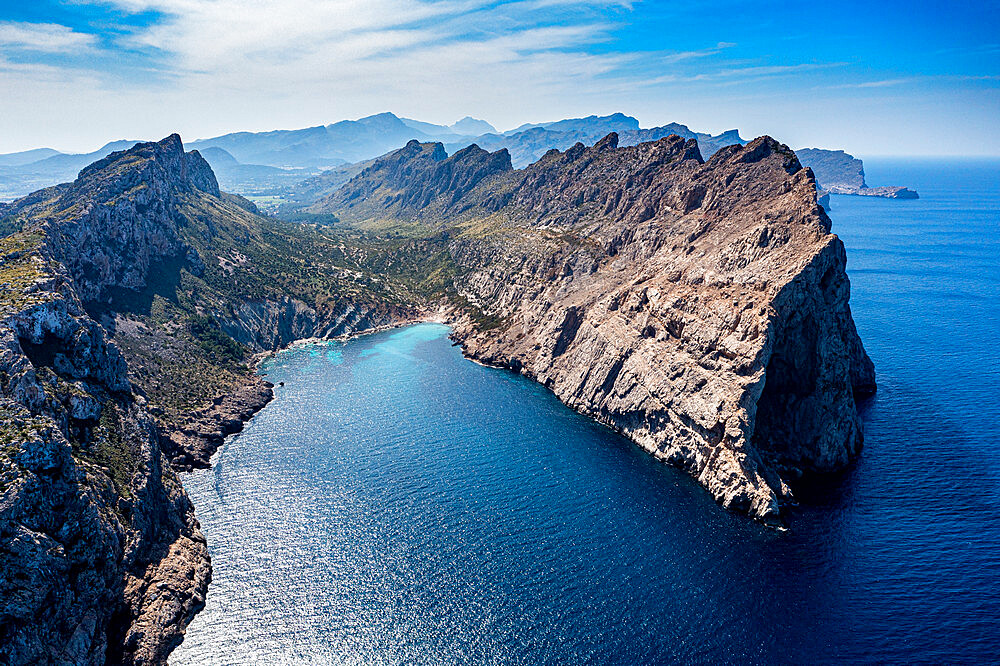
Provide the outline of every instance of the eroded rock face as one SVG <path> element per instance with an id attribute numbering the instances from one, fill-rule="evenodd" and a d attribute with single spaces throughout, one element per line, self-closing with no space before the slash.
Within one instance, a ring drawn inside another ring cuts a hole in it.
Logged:
<path id="1" fill-rule="evenodd" d="M 328 198 L 313 207 L 314 212 L 325 212 L 334 208 L 349 218 L 368 215 L 374 200 L 382 211 L 391 210 L 401 213 L 426 208 L 432 203 L 452 214 L 460 212 L 464 207 L 453 210 L 480 183 L 492 177 L 512 170 L 510 154 L 504 149 L 490 153 L 473 144 L 449 157 L 440 143 L 422 144 L 413 139 L 404 147 L 383 157 Z"/>
<path id="2" fill-rule="evenodd" d="M 218 317 L 223 330 L 235 340 L 257 352 L 280 349 L 298 340 L 314 338 L 327 339 L 382 327 L 412 315 L 412 308 L 347 303 L 320 313 L 300 300 L 290 297 L 285 297 L 279 300 L 246 300 L 234 305 L 229 312 L 219 312 Z"/>
<path id="3" fill-rule="evenodd" d="M 806 472 L 843 468 L 861 448 L 862 436 L 854 395 L 874 390 L 874 371 L 858 337 L 850 313 L 845 251 L 818 202 L 814 178 L 789 149 L 764 136 L 744 146 L 724 146 L 705 164 L 694 141 L 674 137 L 620 149 L 613 133 L 589 149 L 579 144 L 562 153 L 554 150 L 523 171 L 499 173 L 447 207 L 434 198 L 421 208 L 381 204 L 373 173 L 359 175 L 372 193 L 358 223 L 440 224 L 475 230 L 456 235 L 449 248 L 458 267 L 455 337 L 470 357 L 526 374 L 550 388 L 563 402 L 625 434 L 653 454 L 690 472 L 725 506 L 768 521 L 777 518 L 792 495 L 787 482 Z M 424 191 L 428 183 L 419 181 L 412 189 Z M 427 146 L 412 159 L 434 152 Z M 392 196 L 408 197 L 406 188 Z"/>
<path id="4" fill-rule="evenodd" d="M 156 428 L 127 378 L 126 362 L 100 326 L 87 316 L 62 265 L 54 261 L 41 234 L 23 233 L 0 240 L 0 280 L 7 290 L 0 307 L 0 648 L 3 663 L 132 664 L 163 664 L 170 649 L 180 642 L 185 625 L 203 604 L 210 572 L 207 548 L 187 496 L 161 456 Z"/>
<path id="5" fill-rule="evenodd" d="M 160 449 L 160 435 L 143 397 L 130 383 L 127 362 L 104 328 L 89 316 L 83 304 L 107 302 L 118 291 L 145 289 L 158 263 L 173 259 L 197 273 L 201 259 L 179 238 L 177 209 L 185 192 L 221 196 L 212 171 L 197 153 L 185 153 L 179 138 L 175 134 L 157 143 L 141 144 L 86 167 L 75 182 L 35 194 L 13 205 L 14 215 L 27 217 L 26 230 L 0 240 L 0 284 L 0 399 L 2 443 L 0 495 L 0 655 L 4 663 L 163 664 L 204 602 L 211 571 L 207 548 L 188 498 Z"/>
<path id="6" fill-rule="evenodd" d="M 185 153 L 179 137 L 175 134 L 157 143 L 139 144 L 127 151 L 117 152 L 85 168 L 75 182 L 60 186 L 61 196 L 54 202 L 47 243 L 49 252 L 65 266 L 75 281 L 77 294 L 83 302 L 108 301 L 112 288 L 140 290 L 147 284 L 151 267 L 155 262 L 170 258 L 189 259 L 192 272 L 198 273 L 197 258 L 179 238 L 175 219 L 178 193 L 197 190 L 220 197 L 219 187 L 209 166 L 197 152 Z"/>

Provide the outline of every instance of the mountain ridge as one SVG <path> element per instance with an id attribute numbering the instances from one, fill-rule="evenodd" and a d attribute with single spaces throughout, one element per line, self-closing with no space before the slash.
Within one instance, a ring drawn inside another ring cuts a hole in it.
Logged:
<path id="1" fill-rule="evenodd" d="M 728 130 L 717 135 L 695 132 L 677 122 L 642 130 L 637 119 L 622 113 L 528 124 L 501 133 L 486 122 L 467 117 L 448 126 L 403 118 L 387 112 L 367 117 L 293 130 L 275 130 L 263 132 L 235 132 L 192 142 L 191 147 L 198 149 L 213 147 L 225 150 L 237 160 L 237 164 L 217 162 L 212 165 L 226 190 L 259 197 L 258 201 L 280 209 L 269 201 L 275 197 L 294 208 L 314 202 L 301 200 L 307 192 L 332 188 L 322 180 L 327 170 L 333 172 L 331 181 L 340 182 L 335 172 L 344 166 L 374 159 L 403 145 L 410 140 L 443 142 L 451 153 L 474 143 L 489 150 L 508 148 L 515 168 L 526 166 L 554 147 L 563 151 L 579 141 L 591 145 L 613 131 L 619 134 L 621 145 L 655 140 L 673 134 L 697 139 L 706 158 L 723 146 L 744 142 L 737 130 Z M 39 188 L 74 178 L 77 171 L 91 161 L 111 152 L 110 145 L 88 155 L 67 157 L 53 154 L 53 162 L 36 161 L 24 164 L 22 154 L 5 156 L 15 164 L 3 165 L 5 157 L 0 154 L 0 198 L 27 194 Z M 859 194 L 883 196 L 910 196 L 904 188 L 860 188 Z M 831 157 L 823 151 L 815 154 L 816 170 Z M 836 187 L 841 183 L 824 183 L 825 178 L 819 178 L 821 186 Z M 811 154 L 804 162 L 812 166 L 814 158 Z"/>

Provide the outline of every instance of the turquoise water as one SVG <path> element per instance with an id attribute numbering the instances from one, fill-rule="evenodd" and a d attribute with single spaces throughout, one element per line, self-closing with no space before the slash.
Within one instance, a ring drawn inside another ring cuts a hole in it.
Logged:
<path id="1" fill-rule="evenodd" d="M 449 343 L 445 326 L 426 324 L 340 343 L 304 346 L 277 355 L 266 368 L 270 380 L 284 383 L 273 402 L 221 448 L 213 469 L 194 473 L 185 480 L 210 543 L 215 570 L 206 608 L 195 620 L 170 664 L 627 664 L 677 661 L 783 663 L 994 661 L 1000 649 L 1000 279 L 1000 165 L 988 163 L 936 165 L 866 162 L 870 181 L 916 186 L 923 198 L 910 202 L 833 197 L 833 225 L 848 247 L 855 319 L 879 372 L 880 393 L 863 408 L 867 445 L 857 465 L 841 476 L 802 490 L 790 532 L 774 532 L 718 508 L 707 493 L 680 472 L 656 462 L 628 442 L 565 408 L 547 390 L 519 376 L 470 363 Z"/>

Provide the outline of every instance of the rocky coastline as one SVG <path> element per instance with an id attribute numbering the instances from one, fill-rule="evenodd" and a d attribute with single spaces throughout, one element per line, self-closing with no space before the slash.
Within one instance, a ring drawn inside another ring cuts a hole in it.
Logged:
<path id="1" fill-rule="evenodd" d="M 307 339 L 339 339 L 422 321 L 447 321 L 467 358 L 525 374 L 552 390 L 565 404 L 618 430 L 654 455 L 689 472 L 725 506 L 766 522 L 780 522 L 794 480 L 805 474 L 841 469 L 856 456 L 863 440 L 854 397 L 875 390 L 874 371 L 851 320 L 845 251 L 818 203 L 815 179 L 788 148 L 766 137 L 701 158 L 696 142 L 674 136 L 625 148 L 612 133 L 593 146 L 554 150 L 526 169 L 513 170 L 509 154 L 471 147 L 448 157 L 441 145 L 412 143 L 372 164 L 322 205 L 343 220 L 338 232 L 262 218 L 249 203 L 220 191 L 211 169 L 196 151 L 186 153 L 177 135 L 115 153 L 83 170 L 76 181 L 35 193 L 3 208 L 5 228 L 20 230 L 0 240 L 0 600 L 0 656 L 10 663 L 163 664 L 204 602 L 211 571 L 208 548 L 177 473 L 208 466 L 214 450 L 273 398 L 274 387 L 252 372 L 263 355 Z"/>
<path id="2" fill-rule="evenodd" d="M 87 315 L 63 266 L 52 255 L 41 233 L 16 234 L 0 241 L 0 282 L 6 286 L 0 310 L 0 537 L 0 657 L 5 663 L 162 664 L 182 638 L 186 624 L 203 605 L 211 573 L 207 546 L 188 497 L 160 451 L 156 427 L 145 401 L 128 379 L 124 357 L 99 324 Z"/>
<path id="3" fill-rule="evenodd" d="M 899 186 L 886 186 L 870 187 L 866 181 L 863 161 L 841 150 L 830 150 L 810 148 L 797 149 L 796 153 L 802 163 L 812 169 L 819 188 L 827 193 L 846 195 L 864 196 L 894 199 L 916 199 L 920 196 L 915 190 Z M 828 200 L 824 205 L 829 208 Z"/>
<path id="4" fill-rule="evenodd" d="M 254 373 L 233 391 L 217 396 L 179 423 L 160 426 L 160 438 L 161 446 L 171 465 L 178 472 L 190 472 L 196 469 L 208 469 L 211 465 L 211 458 L 229 435 L 241 432 L 247 423 L 274 398 L 274 384 Z M 284 350 L 313 343 L 328 341 L 343 341 L 424 322 L 447 323 L 440 312 L 434 312 L 327 337 L 311 337 L 294 340 L 280 348 L 256 353 L 252 366 L 258 370 L 263 361 Z"/>
<path id="5" fill-rule="evenodd" d="M 257 377 L 251 377 L 248 382 L 233 392 L 216 397 L 212 402 L 193 413 L 183 421 L 170 427 L 160 427 L 160 440 L 163 451 L 176 471 L 183 472 L 208 468 L 210 460 L 227 436 L 240 432 L 253 415 L 265 407 L 274 397 L 273 384 Z"/>
<path id="6" fill-rule="evenodd" d="M 917 192 L 906 187 L 894 186 L 869 187 L 865 186 L 859 187 L 853 187 L 832 185 L 827 187 L 827 191 L 832 194 L 877 197 L 893 199 L 918 199 L 919 196 Z"/>

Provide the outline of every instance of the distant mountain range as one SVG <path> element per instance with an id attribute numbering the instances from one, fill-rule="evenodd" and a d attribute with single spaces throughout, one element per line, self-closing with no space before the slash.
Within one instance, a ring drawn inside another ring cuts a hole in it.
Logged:
<path id="1" fill-rule="evenodd" d="M 446 126 L 382 113 L 368 117 L 301 129 L 260 132 L 237 132 L 195 141 L 189 146 L 200 151 L 214 170 L 223 189 L 258 198 L 264 207 L 274 210 L 282 204 L 300 207 L 330 193 L 363 168 L 356 166 L 392 151 L 415 139 L 421 142 L 442 142 L 450 155 L 473 144 L 492 152 L 507 148 L 514 168 L 522 168 L 540 159 L 550 149 L 566 150 L 576 144 L 593 145 L 613 131 L 617 133 L 622 147 L 655 140 L 674 134 L 697 140 L 703 157 L 707 159 L 722 146 L 747 143 L 735 129 L 715 135 L 697 132 L 677 122 L 644 130 L 637 119 L 622 113 L 526 124 L 503 133 L 484 120 L 468 117 Z M 74 179 L 83 167 L 114 152 L 131 147 L 136 141 L 112 141 L 93 153 L 66 154 L 47 148 L 0 155 L 0 200 L 14 199 L 44 187 Z M 905 188 L 869 188 L 864 184 L 860 161 L 840 151 L 807 149 L 798 153 L 803 164 L 815 167 L 819 184 L 832 192 L 901 197 L 915 194 Z M 861 182 L 856 184 L 852 173 L 861 173 Z"/>

